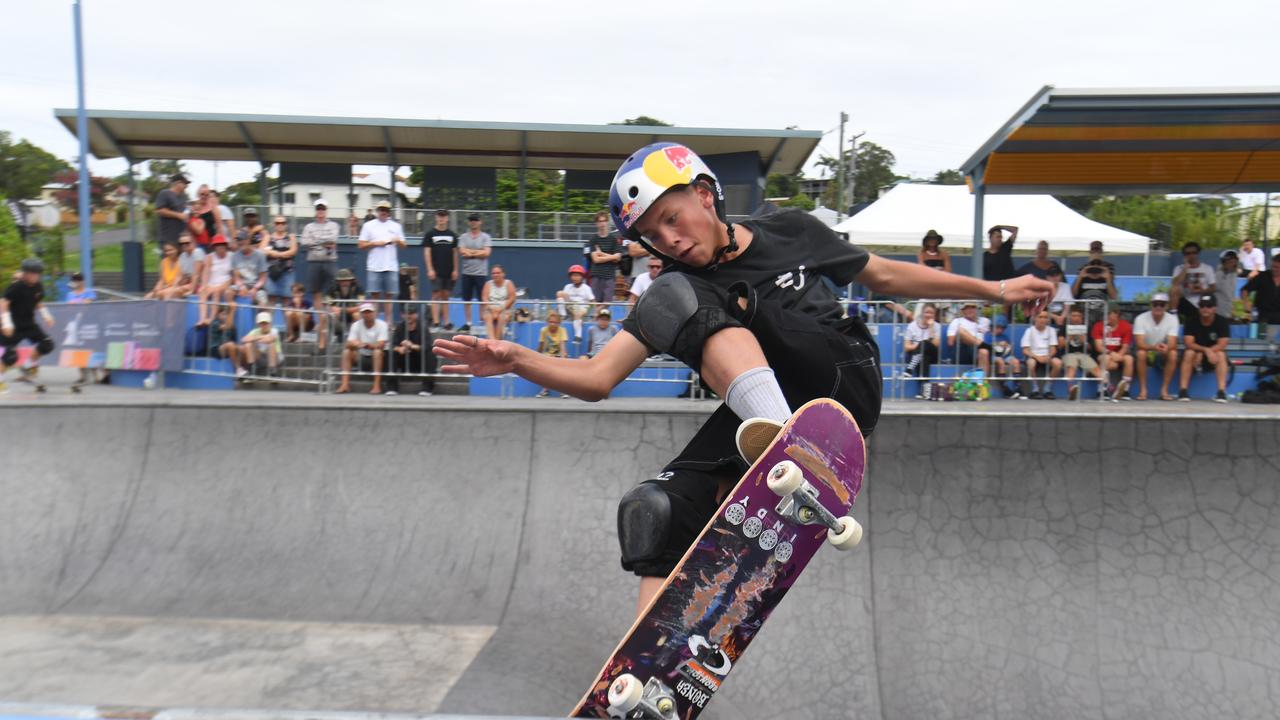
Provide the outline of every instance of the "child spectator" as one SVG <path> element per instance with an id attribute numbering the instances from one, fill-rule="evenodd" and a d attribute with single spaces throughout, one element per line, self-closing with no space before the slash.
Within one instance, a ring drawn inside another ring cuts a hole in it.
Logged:
<path id="1" fill-rule="evenodd" d="M 209 324 L 208 337 L 208 347 L 213 350 L 213 356 L 227 359 L 231 361 L 237 377 L 242 377 L 248 373 L 241 365 L 233 313 L 230 305 L 221 305 L 216 308 L 215 316 Z"/>
<path id="2" fill-rule="evenodd" d="M 1080 388 L 1079 383 L 1073 382 L 1077 370 L 1081 370 L 1101 380 L 1103 372 L 1091 352 L 1084 310 L 1077 306 L 1071 308 L 1068 313 L 1068 322 L 1059 344 L 1063 352 L 1063 365 L 1068 386 L 1068 399 L 1074 401 L 1079 395 Z"/>
<path id="3" fill-rule="evenodd" d="M 430 332 L 421 324 L 418 307 L 412 304 L 404 306 L 403 315 L 404 319 L 397 325 L 392 338 L 392 345 L 390 374 L 387 379 L 387 395 L 395 396 L 400 390 L 400 374 L 430 374 L 436 371 L 436 357 L 430 353 L 423 354 L 423 348 L 431 344 Z M 418 395 L 428 397 L 433 394 L 434 380 L 430 377 L 423 377 Z"/>
<path id="4" fill-rule="evenodd" d="M 214 237 L 211 242 L 212 253 L 203 264 L 203 276 L 198 284 L 200 301 L 198 326 L 209 326 L 214 305 L 231 301 L 232 259 L 229 253 L 226 239 L 220 235 Z"/>
<path id="5" fill-rule="evenodd" d="M 546 326 L 540 331 L 538 350 L 541 354 L 553 357 L 566 358 L 567 354 L 566 348 L 569 338 L 566 330 L 561 325 L 561 316 L 555 312 L 548 313 Z M 537 393 L 537 397 L 545 397 L 549 396 L 549 390 L 544 387 Z M 562 394 L 562 397 L 567 398 L 568 394 Z"/>
<path id="6" fill-rule="evenodd" d="M 298 342 L 302 332 L 312 330 L 315 326 L 315 316 L 311 311 L 313 306 L 311 299 L 305 292 L 305 285 L 296 282 L 290 287 L 291 295 L 285 304 L 285 313 L 287 342 Z"/>
<path id="7" fill-rule="evenodd" d="M 282 353 L 280 334 L 271 324 L 272 316 L 269 311 L 262 311 L 256 314 L 256 327 L 248 332 L 241 340 L 242 362 L 255 375 L 275 376 Z M 262 367 L 264 359 L 266 367 Z"/>
<path id="8" fill-rule="evenodd" d="M 1102 321 L 1095 323 L 1091 331 L 1095 350 L 1103 359 L 1102 365 L 1107 381 L 1107 394 L 1114 400 L 1130 400 L 1127 392 L 1133 376 L 1134 359 L 1131 352 L 1133 335 L 1131 325 L 1120 317 L 1120 309 L 1112 308 L 1108 313 L 1105 325 Z M 1112 384 L 1112 373 L 1119 369 L 1122 374 L 1119 384 Z"/>
<path id="9" fill-rule="evenodd" d="M 1064 276 L 1061 267 L 1056 264 L 1047 270 L 1045 279 L 1055 284 L 1056 290 L 1048 306 L 1051 324 L 1059 328 L 1065 325 L 1068 319 L 1066 310 L 1075 299 L 1070 285 L 1064 281 Z"/>
<path id="10" fill-rule="evenodd" d="M 1230 339 L 1230 323 L 1216 313 L 1216 297 L 1211 294 L 1203 294 L 1199 300 L 1198 316 L 1184 328 L 1186 350 L 1181 367 L 1180 385 L 1178 401 L 1189 401 L 1187 389 L 1193 370 L 1214 371 L 1218 388 L 1214 400 L 1221 403 L 1227 403 L 1225 390 L 1229 372 L 1229 360 L 1226 349 Z"/>
<path id="11" fill-rule="evenodd" d="M 994 330 L 991 334 L 990 339 L 991 354 L 996 378 L 1020 377 L 1022 373 L 1022 362 L 1015 356 L 1012 342 L 1007 327 L 1008 323 L 1004 315 L 997 315 L 994 322 Z M 1023 397 L 1023 393 L 1011 381 L 1002 379 L 997 382 L 997 386 L 1007 398 L 1016 399 Z"/>
<path id="12" fill-rule="evenodd" d="M 96 292 L 91 288 L 85 288 L 84 277 L 80 272 L 75 272 L 70 276 L 68 292 L 64 302 L 75 304 L 79 304 L 88 303 L 97 300 Z"/>
<path id="13" fill-rule="evenodd" d="M 1051 388 L 1053 378 L 1060 374 L 1063 362 L 1055 356 L 1058 344 L 1057 330 L 1049 324 L 1050 318 L 1048 310 L 1042 310 L 1036 315 L 1033 326 L 1024 331 L 1021 342 L 1027 367 L 1027 375 L 1031 384 L 1030 399 L 1056 400 Z M 1043 379 L 1043 392 L 1038 378 L 1042 375 Z"/>
<path id="14" fill-rule="evenodd" d="M 1163 367 L 1163 375 L 1159 390 L 1161 400 L 1174 400 L 1167 390 L 1178 364 L 1178 322 L 1175 316 L 1167 312 L 1170 297 L 1164 293 L 1156 293 L 1152 296 L 1150 309 L 1136 317 L 1133 324 L 1134 341 L 1137 359 L 1137 375 L 1140 389 L 1136 400 L 1147 400 L 1147 367 Z"/>
<path id="15" fill-rule="evenodd" d="M 583 320 L 588 315 L 591 304 L 595 298 L 592 289 L 585 283 L 586 271 L 581 265 L 574 265 L 569 268 L 568 275 L 571 282 L 564 286 L 562 290 L 556 293 L 559 314 L 562 318 L 566 316 L 571 319 L 574 329 L 574 342 L 581 341 Z"/>
<path id="16" fill-rule="evenodd" d="M 587 330 L 587 347 L 586 357 L 593 357 L 600 352 L 603 348 L 618 332 L 618 327 L 611 322 L 611 310 L 602 307 L 598 312 L 596 318 L 596 324 Z"/>
<path id="17" fill-rule="evenodd" d="M 934 304 L 926 302 L 915 319 L 909 322 L 904 334 L 904 350 L 907 356 L 907 363 L 903 375 L 904 380 L 915 377 L 918 368 L 920 377 L 928 377 L 931 364 L 938 362 L 940 343 L 940 326 L 936 319 L 937 310 Z"/>
<path id="18" fill-rule="evenodd" d="M 358 366 L 358 372 L 373 373 L 373 384 L 369 394 L 377 395 L 382 393 L 381 384 L 381 376 L 384 360 L 384 354 L 389 338 L 387 323 L 377 317 L 375 307 L 369 303 L 362 303 L 358 309 L 360 319 L 353 323 L 348 334 L 341 362 L 342 374 L 340 384 L 334 393 L 341 394 L 350 393 L 350 372 L 353 366 Z"/>

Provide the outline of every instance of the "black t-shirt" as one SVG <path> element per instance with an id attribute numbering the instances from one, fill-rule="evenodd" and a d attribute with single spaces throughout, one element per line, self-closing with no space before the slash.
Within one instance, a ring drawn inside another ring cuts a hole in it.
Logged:
<path id="1" fill-rule="evenodd" d="M 591 249 L 608 254 L 614 254 L 620 252 L 620 243 L 617 237 L 613 235 L 602 237 L 597 236 L 591 239 Z M 603 261 L 593 263 L 589 270 L 591 277 L 612 279 L 616 276 L 619 265 L 619 261 Z"/>
<path id="2" fill-rule="evenodd" d="M 1230 324 L 1227 319 L 1215 314 L 1212 322 L 1209 326 L 1204 325 L 1199 315 L 1184 328 L 1184 334 L 1193 336 L 1196 343 L 1203 347 L 1212 347 L 1217 344 L 1219 338 L 1230 337 Z"/>
<path id="3" fill-rule="evenodd" d="M 186 220 L 163 216 L 159 216 L 159 241 L 163 244 L 176 244 L 181 234 L 187 227 Z M 187 200 L 185 195 L 181 195 L 166 187 L 158 193 L 155 200 L 155 209 L 166 209 L 181 213 L 187 209 Z M 210 227 L 209 236 L 216 234 L 215 230 Z"/>
<path id="4" fill-rule="evenodd" d="M 1034 261 L 1030 261 L 1018 268 L 1017 273 L 1018 276 L 1026 275 L 1030 274 L 1042 280 L 1047 278 L 1049 270 L 1060 267 L 1055 263 L 1051 263 L 1050 267 L 1043 269 L 1036 265 Z"/>
<path id="5" fill-rule="evenodd" d="M 422 348 L 426 348 L 423 342 L 423 325 L 420 320 L 413 330 L 408 330 L 406 322 L 401 322 L 395 328 L 392 343 L 393 347 L 398 346 L 402 342 L 407 339 L 412 343 Z"/>
<path id="6" fill-rule="evenodd" d="M 1270 270 L 1264 270 L 1249 280 L 1244 286 L 1244 291 L 1255 292 L 1254 305 L 1258 311 L 1259 318 L 1270 325 L 1280 323 L 1280 288 L 1273 279 Z"/>
<path id="7" fill-rule="evenodd" d="M 450 229 L 438 230 L 433 228 L 426 232 L 424 242 L 430 243 L 430 256 L 433 267 L 438 276 L 448 276 L 454 271 L 454 252 L 458 244 L 458 235 Z"/>
<path id="8" fill-rule="evenodd" d="M 789 209 L 741 222 L 754 233 L 752 242 L 741 255 L 711 271 L 689 268 L 679 264 L 670 265 L 664 272 L 681 272 L 702 278 L 726 290 L 735 282 L 746 281 L 756 292 L 759 300 L 780 303 L 784 308 L 808 315 L 830 326 L 843 318 L 843 312 L 836 295 L 821 277 L 830 278 L 838 287 L 851 283 L 867 264 L 869 256 L 866 250 L 841 239 L 819 220 L 799 210 Z M 637 338 L 642 337 L 635 325 L 633 313 L 623 320 L 623 329 Z"/>
<path id="9" fill-rule="evenodd" d="M 989 250 L 984 251 L 983 258 L 983 275 L 985 280 L 1003 280 L 1016 277 L 1011 256 L 1015 240 L 1007 240 L 1002 243 L 1000 248 L 994 253 Z"/>
<path id="10" fill-rule="evenodd" d="M 1087 268 L 1099 266 L 1106 268 L 1110 271 L 1110 276 L 1114 281 L 1114 265 L 1104 260 L 1090 260 L 1080 270 L 1079 299 L 1087 300 L 1091 299 L 1109 301 L 1107 273 L 1100 273 L 1090 274 Z M 1088 311 L 1097 312 L 1098 308 L 1088 305 Z"/>
<path id="11" fill-rule="evenodd" d="M 9 309 L 15 329 L 25 329 L 37 326 L 35 319 L 35 310 L 38 304 L 43 300 L 44 294 L 43 288 L 40 284 L 29 285 L 19 280 L 10 284 L 4 293 L 3 297 L 9 304 Z"/>

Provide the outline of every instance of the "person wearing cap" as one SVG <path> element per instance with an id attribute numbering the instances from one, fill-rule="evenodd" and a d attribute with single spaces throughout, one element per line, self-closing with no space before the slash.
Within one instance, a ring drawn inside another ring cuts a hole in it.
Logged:
<path id="1" fill-rule="evenodd" d="M 1136 398 L 1140 401 L 1148 399 L 1147 367 L 1163 368 L 1163 377 L 1158 389 L 1160 400 L 1174 400 L 1167 390 L 1178 366 L 1178 335 L 1179 325 L 1176 316 L 1168 312 L 1169 296 L 1161 292 L 1152 295 L 1149 310 L 1138 315 L 1133 322 L 1133 333 L 1137 359 L 1137 377 L 1139 385 L 1139 393 Z"/>
<path id="2" fill-rule="evenodd" d="M 595 216 L 596 234 L 591 240 L 591 263 L 589 273 L 590 278 L 589 282 L 596 302 L 607 302 L 613 299 L 616 279 L 623 257 L 620 240 L 609 228 L 609 217 L 607 212 L 598 212 Z"/>
<path id="3" fill-rule="evenodd" d="M 324 309 L 324 295 L 334 281 L 338 256 L 337 243 L 340 232 L 339 224 L 327 218 L 327 202 L 321 197 L 314 202 L 314 219 L 304 226 L 299 240 L 300 244 L 306 251 L 307 277 L 305 285 L 306 291 L 312 295 L 312 306 L 318 311 Z M 320 323 L 317 331 L 321 337 L 326 331 L 326 314 L 319 313 Z"/>
<path id="4" fill-rule="evenodd" d="M 612 321 L 612 315 L 610 309 L 602 306 L 596 314 L 596 323 L 587 329 L 585 357 L 593 357 L 603 350 L 604 346 L 617 335 L 619 328 Z"/>
<path id="5" fill-rule="evenodd" d="M 482 230 L 482 217 L 477 213 L 473 213 L 468 216 L 468 231 L 459 237 L 458 248 L 460 259 L 460 298 L 467 303 L 465 307 L 465 323 L 458 331 L 463 334 L 470 333 L 473 310 L 472 302 L 481 299 L 482 290 L 489 276 L 488 259 L 491 255 L 491 237 Z"/>
<path id="6" fill-rule="evenodd" d="M 243 365 L 236 370 L 237 377 L 242 377 L 250 372 L 255 375 L 264 375 L 273 376 L 277 374 L 279 361 L 283 354 L 281 339 L 278 331 L 272 325 L 272 314 L 268 311 L 259 311 L 255 318 L 255 326 L 240 341 L 241 356 Z M 266 365 L 265 369 L 260 366 L 265 359 Z"/>
<path id="7" fill-rule="evenodd" d="M 385 321 L 377 317 L 374 305 L 366 302 L 358 307 L 359 319 L 353 323 L 348 333 L 341 363 L 342 374 L 340 384 L 335 393 L 350 393 L 350 373 L 353 367 L 358 367 L 359 372 L 373 374 L 373 382 L 370 394 L 377 395 L 382 393 L 381 382 L 381 375 L 384 363 L 384 355 L 389 337 L 388 327 Z"/>
<path id="8" fill-rule="evenodd" d="M 458 278 L 460 263 L 458 244 L 458 236 L 449 226 L 449 211 L 442 209 L 437 209 L 434 218 L 434 227 L 424 237 L 424 261 L 427 272 L 427 277 L 431 284 L 431 328 L 433 332 L 442 328 L 446 331 L 452 331 L 454 327 L 450 319 L 448 302 Z"/>
<path id="9" fill-rule="evenodd" d="M 188 200 L 185 191 L 189 183 L 185 175 L 179 173 L 170 177 L 170 185 L 159 191 L 154 200 L 155 215 L 158 219 L 158 241 L 161 245 L 177 243 L 179 235 L 187 229 L 188 214 L 187 216 Z"/>
<path id="10" fill-rule="evenodd" d="M 1183 328 L 1185 349 L 1181 366 L 1178 401 L 1189 401 L 1188 388 L 1193 371 L 1214 371 L 1218 383 L 1214 402 L 1227 403 L 1225 391 L 1229 373 L 1229 358 L 1226 350 L 1230 339 L 1230 323 L 1224 318 L 1217 314 L 1215 295 L 1206 293 L 1199 296 L 1197 317 Z"/>
<path id="11" fill-rule="evenodd" d="M 922 237 L 922 247 L 917 254 L 917 263 L 947 272 L 952 272 L 951 259 L 949 253 L 940 247 L 945 238 L 935 230 L 931 229 Z"/>
<path id="12" fill-rule="evenodd" d="M 344 268 L 336 271 L 334 281 L 326 292 L 325 305 L 328 309 L 328 315 L 333 323 L 333 334 L 339 338 L 345 337 L 349 327 L 359 316 L 359 306 L 365 299 L 364 292 L 351 270 Z M 327 346 L 328 332 L 318 334 L 317 350 L 323 352 Z"/>
<path id="13" fill-rule="evenodd" d="M 184 242 L 190 245 L 191 239 L 190 234 L 185 234 L 180 237 L 179 244 L 165 244 L 161 245 L 162 256 L 159 265 L 157 280 L 152 290 L 144 295 L 144 299 L 154 299 L 165 300 L 178 299 L 187 295 L 190 286 L 183 282 L 184 278 L 179 260 L 181 253 L 180 244 Z"/>
<path id="14" fill-rule="evenodd" d="M 42 283 L 43 263 L 34 257 L 21 260 L 18 278 L 8 285 L 0 299 L 0 392 L 6 391 L 7 387 L 3 380 L 4 374 L 18 363 L 17 345 L 25 340 L 31 343 L 34 347 L 27 365 L 22 371 L 24 376 L 31 377 L 36 374 L 39 358 L 53 352 L 55 348 L 54 342 L 40 325 L 38 319 L 43 321 L 51 332 L 54 328 L 54 317 L 44 304 L 44 291 Z"/>
<path id="15" fill-rule="evenodd" d="M 1219 315 L 1231 321 L 1235 316 L 1234 302 L 1236 294 L 1236 288 L 1242 273 L 1238 256 L 1235 250 L 1228 249 L 1220 252 L 1219 257 L 1219 267 L 1215 269 L 1214 293 L 1217 304 L 1217 311 Z"/>
<path id="16" fill-rule="evenodd" d="M 294 260 L 298 251 L 297 237 L 289 231 L 288 220 L 283 216 L 276 216 L 273 220 L 273 229 L 259 244 L 258 248 L 263 254 L 268 264 L 266 290 L 270 302 L 280 306 L 290 295 L 295 276 L 294 269 Z"/>
<path id="17" fill-rule="evenodd" d="M 1100 364 L 1108 383 L 1106 391 L 1111 400 L 1130 400 L 1128 390 L 1132 380 L 1134 361 L 1132 350 L 1133 331 L 1131 325 L 1123 319 L 1118 308 L 1110 308 L 1105 322 L 1099 321 L 1093 325 L 1090 334 L 1096 352 L 1100 358 Z M 1116 371 L 1121 371 L 1121 379 L 1117 384 L 1113 379 Z"/>
<path id="18" fill-rule="evenodd" d="M 399 271 L 398 248 L 406 247 L 405 233 L 401 225 L 391 217 L 391 204 L 385 200 L 376 204 L 377 218 L 365 223 L 358 238 L 357 248 L 368 253 L 366 261 L 367 279 L 366 289 L 370 298 L 388 300 L 383 305 L 383 314 L 389 321 L 392 317 L 392 305 L 390 301 L 399 294 Z"/>
<path id="19" fill-rule="evenodd" d="M 392 338 L 389 373 L 387 379 L 386 395 L 397 395 L 400 389 L 399 374 L 432 374 L 436 372 L 436 357 L 428 352 L 424 354 L 423 348 L 431 344 L 431 333 L 422 326 L 417 305 L 410 304 L 403 307 L 403 320 L 396 326 Z M 434 380 L 430 377 L 422 377 L 419 396 L 432 396 L 434 389 Z"/>
<path id="20" fill-rule="evenodd" d="M 585 283 L 586 271 L 583 266 L 575 264 L 569 267 L 568 272 L 569 283 L 556 293 L 558 302 L 557 309 L 561 317 L 569 317 L 574 330 L 573 342 L 580 342 L 582 338 L 583 320 L 588 316 L 591 305 L 594 300 L 594 291 Z"/>
<path id="21" fill-rule="evenodd" d="M 242 226 L 234 236 L 226 236 L 229 242 L 234 238 L 237 247 L 241 239 L 248 238 L 255 246 L 260 244 L 269 232 L 260 222 L 257 210 L 248 207 L 242 214 Z"/>
<path id="22" fill-rule="evenodd" d="M 657 277 L 661 273 L 663 265 L 662 260 L 656 257 L 649 257 L 645 265 L 646 273 L 636 277 L 629 290 L 629 297 L 630 303 L 634 305 L 643 295 Z"/>
<path id="23" fill-rule="evenodd" d="M 991 345 L 983 339 L 987 329 L 986 318 L 979 318 L 976 302 L 968 301 L 962 304 L 961 315 L 953 319 L 948 326 L 947 344 L 955 348 L 956 363 L 963 365 L 971 365 L 982 370 L 989 376 L 991 370 L 990 363 Z"/>
<path id="24" fill-rule="evenodd" d="M 198 284 L 199 312 L 198 326 L 210 325 L 216 304 L 232 301 L 234 296 L 232 288 L 233 274 L 233 259 L 230 254 L 226 238 L 217 234 L 210 240 L 211 253 L 200 266 L 202 275 Z"/>
<path id="25" fill-rule="evenodd" d="M 1265 273 L 1267 269 L 1266 259 L 1261 248 L 1256 247 L 1252 238 L 1246 237 L 1242 242 L 1238 255 L 1242 273 L 1246 278 L 1251 279 L 1260 273 Z"/>
<path id="26" fill-rule="evenodd" d="M 1037 242 L 1035 254 L 1032 259 L 1018 268 L 1015 274 L 1020 275 L 1030 274 L 1041 279 L 1046 279 L 1050 270 L 1056 268 L 1060 270 L 1060 266 L 1049 257 L 1049 245 L 1047 241 L 1041 240 Z"/>
<path id="27" fill-rule="evenodd" d="M 995 281 L 1006 280 L 1017 276 L 1012 263 L 1012 253 L 1018 234 L 1018 227 L 1006 225 L 994 225 L 987 232 L 990 247 L 984 251 L 983 260 L 983 279 L 989 281 Z M 1010 233 L 1007 239 L 1003 236 L 1006 230 Z"/>
<path id="28" fill-rule="evenodd" d="M 265 287 L 268 277 L 268 262 L 266 256 L 251 239 L 251 235 L 243 234 L 236 239 L 238 244 L 231 261 L 232 273 L 232 283 L 229 289 L 235 297 L 260 306 L 266 306 L 268 299 Z"/>
<path id="29" fill-rule="evenodd" d="M 83 274 L 77 271 L 70 274 L 68 291 L 65 297 L 64 301 L 71 304 L 78 304 L 89 303 L 97 300 L 97 296 L 96 291 L 92 288 L 86 287 Z"/>
<path id="30" fill-rule="evenodd" d="M 495 264 L 491 270 L 491 278 L 482 288 L 482 317 L 486 330 L 486 337 L 500 339 L 504 336 L 506 326 L 510 319 L 511 309 L 517 300 L 517 287 L 506 275 L 503 266 Z"/>
<path id="31" fill-rule="evenodd" d="M 178 240 L 179 253 L 178 258 L 179 269 L 182 275 L 182 283 L 187 286 L 187 295 L 198 294 L 201 288 L 200 283 L 203 279 L 204 264 L 206 257 L 205 250 L 196 246 L 193 239 L 189 233 L 183 233 Z"/>
<path id="32" fill-rule="evenodd" d="M 1183 244 L 1182 251 L 1184 262 L 1174 268 L 1170 288 L 1171 302 L 1184 326 L 1191 325 L 1200 312 L 1195 302 L 1201 295 L 1214 293 L 1216 277 L 1215 270 L 1201 261 L 1201 246 L 1194 241 Z"/>
<path id="33" fill-rule="evenodd" d="M 1271 345 L 1271 351 L 1275 352 L 1280 341 L 1280 252 L 1272 256 L 1268 271 L 1260 273 L 1249 279 L 1242 289 L 1241 294 L 1246 314 L 1252 315 L 1256 310 L 1258 320 L 1266 324 L 1266 335 Z"/>
<path id="34" fill-rule="evenodd" d="M 993 327 L 988 342 L 994 373 L 992 381 L 1004 396 L 1010 399 L 1028 398 L 1026 383 L 1022 382 L 1019 390 L 1019 381 L 1003 379 L 1006 378 L 1021 378 L 1023 374 L 1023 366 L 1021 360 L 1016 356 L 1006 317 L 1002 314 L 997 314 L 992 323 Z M 1031 395 L 1029 399 L 1039 399 L 1037 395 Z M 986 318 L 978 318 L 980 322 Z"/>

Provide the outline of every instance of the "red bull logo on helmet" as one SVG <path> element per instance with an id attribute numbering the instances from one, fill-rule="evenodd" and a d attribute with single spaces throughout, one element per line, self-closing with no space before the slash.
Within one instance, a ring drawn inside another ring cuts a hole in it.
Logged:
<path id="1" fill-rule="evenodd" d="M 677 171 L 683 171 L 693 165 L 695 156 L 687 147 L 680 145 L 667 147 L 662 150 L 667 159 Z"/>
<path id="2" fill-rule="evenodd" d="M 645 208 L 633 199 L 624 203 L 621 207 L 620 217 L 626 228 L 630 229 L 644 212 Z"/>

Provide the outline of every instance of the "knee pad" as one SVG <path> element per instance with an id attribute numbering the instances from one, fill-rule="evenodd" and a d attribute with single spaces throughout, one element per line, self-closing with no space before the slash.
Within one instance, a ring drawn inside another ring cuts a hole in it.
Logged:
<path id="1" fill-rule="evenodd" d="M 688 277 L 680 273 L 668 273 L 658 277 L 640 298 L 635 309 L 636 325 L 645 343 L 656 350 L 670 354 L 694 368 L 698 369 L 703 345 L 712 334 L 726 327 L 741 327 L 741 323 L 729 315 L 721 300 L 712 293 L 706 293 L 701 297 Z"/>
<path id="2" fill-rule="evenodd" d="M 16 344 L 3 346 L 3 354 L 0 358 L 0 362 L 6 367 L 11 367 L 17 364 L 18 357 Z"/>
<path id="3" fill-rule="evenodd" d="M 672 529 L 672 506 L 669 494 L 652 482 L 645 482 L 628 491 L 619 503 L 618 516 L 618 532 L 624 564 L 656 559 L 664 552 Z"/>
<path id="4" fill-rule="evenodd" d="M 36 344 L 36 351 L 39 355 L 44 356 L 51 354 L 55 348 L 54 341 L 46 336 Z"/>

